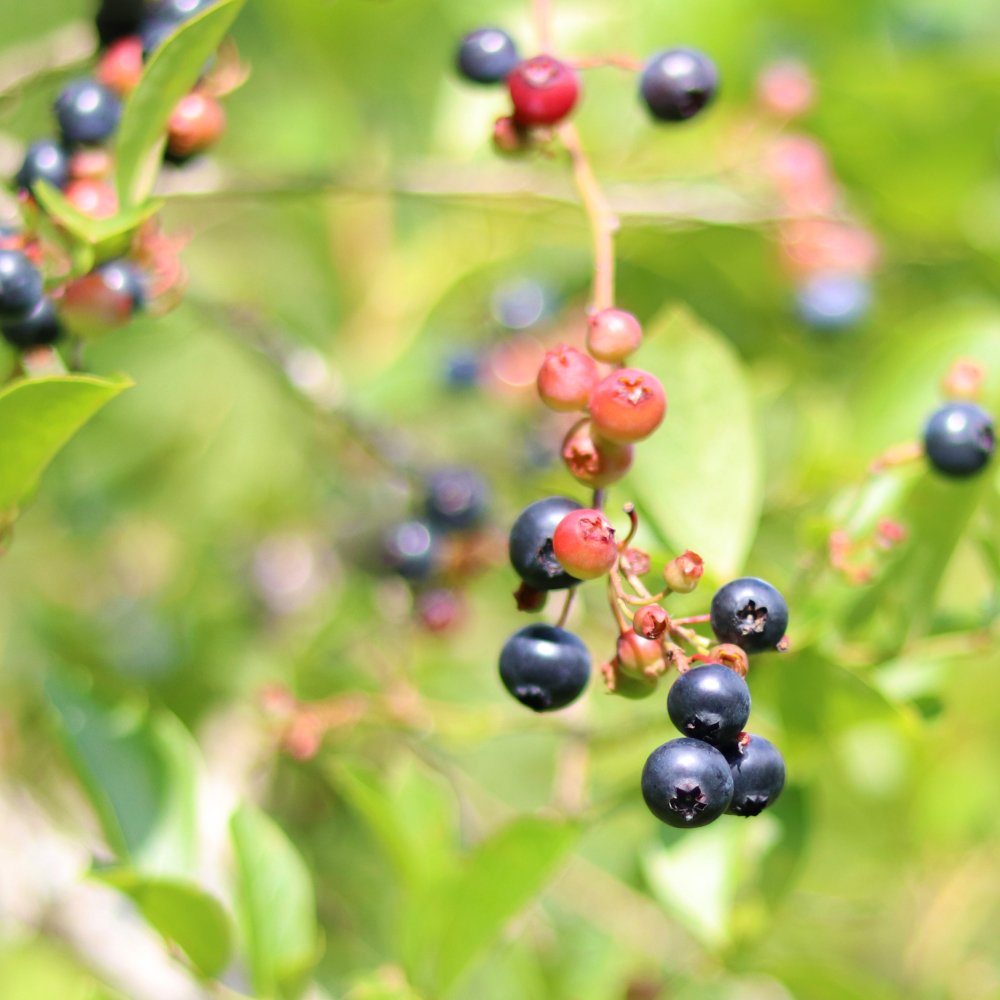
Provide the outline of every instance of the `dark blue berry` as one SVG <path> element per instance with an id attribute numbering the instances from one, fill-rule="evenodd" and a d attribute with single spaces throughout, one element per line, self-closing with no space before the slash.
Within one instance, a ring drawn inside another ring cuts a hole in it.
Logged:
<path id="1" fill-rule="evenodd" d="M 815 330 L 833 332 L 849 328 L 863 320 L 871 305 L 872 295 L 870 283 L 861 276 L 847 273 L 825 272 L 811 276 L 796 292 L 796 310 L 802 321 Z"/>
<path id="2" fill-rule="evenodd" d="M 786 602 L 778 590 L 765 581 L 755 577 L 745 577 L 731 581 L 718 590 L 712 600 L 710 610 L 711 627 L 720 642 L 735 644 L 750 653 L 774 649 L 784 636 L 788 623 L 788 610 Z"/>
<path id="3" fill-rule="evenodd" d="M 0 321 L 0 332 L 9 343 L 19 348 L 26 348 L 52 344 L 62 335 L 62 328 L 55 305 L 48 297 L 43 297 L 27 315 L 20 319 L 4 320 Z"/>
<path id="4" fill-rule="evenodd" d="M 426 515 L 433 526 L 444 531 L 460 531 L 475 528 L 483 523 L 488 509 L 490 493 L 488 486 L 481 476 L 473 470 L 461 468 L 440 469 L 428 477 L 426 484 Z"/>
<path id="5" fill-rule="evenodd" d="M 117 128 L 121 115 L 121 103 L 112 91 L 97 81 L 88 78 L 74 81 L 65 86 L 57 98 L 54 109 L 64 141 L 68 143 L 100 143 L 109 138 Z"/>
<path id="6" fill-rule="evenodd" d="M 729 765 L 721 752 L 710 745 L 699 740 L 680 738 L 661 745 L 649 756 L 643 769 L 641 785 L 643 797 L 649 809 L 659 819 L 672 827 L 685 828 L 704 826 L 714 821 L 729 807 L 733 793 L 733 780 Z"/>
<path id="7" fill-rule="evenodd" d="M 552 309 L 552 295 L 549 289 L 539 281 L 529 278 L 518 278 L 503 283 L 495 289 L 491 298 L 491 311 L 496 321 L 507 329 L 516 330 L 528 329 L 541 322 Z"/>
<path id="8" fill-rule="evenodd" d="M 36 307 L 43 294 L 43 282 L 41 274 L 22 252 L 15 250 L 0 250 L 0 320 L 21 320 Z"/>
<path id="9" fill-rule="evenodd" d="M 471 351 L 458 351 L 447 359 L 445 371 L 445 379 L 448 386 L 454 389 L 465 389 L 473 387 L 478 383 L 480 377 L 481 359 L 478 353 Z"/>
<path id="10" fill-rule="evenodd" d="M 689 670 L 678 677 L 670 689 L 667 700 L 668 715 L 681 734 L 719 746 L 731 742 L 743 731 L 749 716 L 751 704 L 750 692 L 744 679 L 731 669 L 717 663 L 710 663 Z"/>
<path id="11" fill-rule="evenodd" d="M 149 281 L 145 271 L 126 259 L 116 259 L 100 265 L 96 270 L 105 285 L 112 290 L 131 299 L 132 311 L 140 311 L 147 305 L 149 294 Z"/>
<path id="12" fill-rule="evenodd" d="M 552 496 L 532 503 L 522 511 L 512 526 L 509 542 L 509 554 L 512 565 L 523 581 L 536 590 L 544 591 L 563 589 L 580 582 L 564 571 L 553 552 L 552 539 L 556 527 L 568 513 L 581 508 L 580 504 L 566 497 Z"/>
<path id="13" fill-rule="evenodd" d="M 438 555 L 437 540 L 428 525 L 421 521 L 414 520 L 401 523 L 390 528 L 383 538 L 382 554 L 383 562 L 387 569 L 408 580 L 422 580 L 431 575 L 437 567 Z"/>
<path id="14" fill-rule="evenodd" d="M 784 785 L 785 777 L 785 766 L 782 756 L 772 743 L 760 736 L 752 735 L 746 746 L 732 745 L 723 750 L 730 767 L 734 786 L 732 800 L 727 812 L 744 817 L 755 816 L 777 799 Z"/>
<path id="15" fill-rule="evenodd" d="M 159 0 L 150 11 L 150 17 L 171 20 L 176 24 L 183 22 L 199 14 L 213 4 L 215 0 Z"/>
<path id="16" fill-rule="evenodd" d="M 484 84 L 491 84 L 503 82 L 520 60 L 517 48 L 511 37 L 501 29 L 492 27 L 484 27 L 471 32 L 464 36 L 459 45 L 456 60 L 458 72 L 469 81 Z"/>
<path id="17" fill-rule="evenodd" d="M 924 432 L 924 447 L 928 460 L 935 469 L 948 476 L 960 478 L 973 475 L 981 470 L 988 462 L 995 448 L 994 424 L 992 418 L 978 406 L 969 402 L 951 402 L 936 410 L 927 422 Z"/>
<path id="18" fill-rule="evenodd" d="M 686 47 L 661 51 L 650 58 L 641 74 L 640 91 L 642 98 L 653 117 L 665 121 L 681 121 L 693 117 L 713 100 L 718 88 L 718 72 L 713 62 L 701 52 Z"/>
<path id="19" fill-rule="evenodd" d="M 180 21 L 170 18 L 152 16 L 143 21 L 139 31 L 139 36 L 142 43 L 143 58 L 148 60 L 151 56 L 178 28 Z"/>
<path id="20" fill-rule="evenodd" d="M 501 679 L 509 692 L 519 701 L 536 712 L 549 711 L 561 708 L 575 700 L 585 690 L 590 674 L 591 662 L 588 648 L 577 636 L 561 628 L 545 624 L 533 624 L 522 629 L 508 639 L 501 652 L 499 666 Z"/>
<path id="21" fill-rule="evenodd" d="M 122 38 L 136 34 L 146 12 L 145 0 L 102 0 L 95 21 L 101 45 L 106 46 Z"/>
<path id="22" fill-rule="evenodd" d="M 15 181 L 20 189 L 32 191 L 36 181 L 43 180 L 61 190 L 69 180 L 69 156 L 62 144 L 52 139 L 42 139 L 31 144 L 28 148 L 20 168 L 15 177 Z"/>

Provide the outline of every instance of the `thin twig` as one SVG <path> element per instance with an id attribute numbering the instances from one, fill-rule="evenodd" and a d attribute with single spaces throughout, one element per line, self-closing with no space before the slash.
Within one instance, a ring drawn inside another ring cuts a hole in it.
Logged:
<path id="1" fill-rule="evenodd" d="M 553 25 L 551 0 L 532 0 L 533 19 L 540 53 L 547 54 L 553 54 Z"/>

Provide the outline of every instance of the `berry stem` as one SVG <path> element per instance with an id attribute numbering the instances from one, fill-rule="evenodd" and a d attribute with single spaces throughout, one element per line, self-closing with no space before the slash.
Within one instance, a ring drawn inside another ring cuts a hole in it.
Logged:
<path id="1" fill-rule="evenodd" d="M 533 18 L 538 39 L 539 51 L 544 54 L 553 55 L 553 24 L 551 0 L 532 0 Z"/>
<path id="2" fill-rule="evenodd" d="M 631 72 L 640 72 L 644 67 L 643 61 L 632 56 L 621 54 L 613 54 L 605 56 L 580 57 L 570 61 L 570 65 L 577 69 L 586 69 L 612 67 Z"/>
<path id="3" fill-rule="evenodd" d="M 566 595 L 556 626 L 561 628 L 565 626 L 572 608 L 578 587 L 572 587 L 567 590 Z"/>
<path id="4" fill-rule="evenodd" d="M 681 618 L 672 619 L 673 624 L 678 626 L 706 623 L 711 620 L 710 614 L 703 614 Z"/>

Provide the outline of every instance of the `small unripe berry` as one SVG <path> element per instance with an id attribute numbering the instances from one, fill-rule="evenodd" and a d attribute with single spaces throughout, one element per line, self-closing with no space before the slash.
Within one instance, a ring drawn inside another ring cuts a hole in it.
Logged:
<path id="1" fill-rule="evenodd" d="M 687 550 L 679 556 L 674 558 L 664 569 L 664 576 L 667 586 L 676 593 L 690 593 L 697 587 L 698 583 L 704 572 L 703 559 L 691 550 Z"/>
<path id="2" fill-rule="evenodd" d="M 457 594 L 449 589 L 433 589 L 420 594 L 416 599 L 414 609 L 418 621 L 428 632 L 445 632 L 460 622 L 463 611 L 462 603 Z"/>
<path id="3" fill-rule="evenodd" d="M 143 70 L 143 46 L 141 38 L 136 35 L 119 39 L 109 46 L 102 55 L 96 71 L 96 76 L 99 82 L 122 98 L 126 96 L 137 86 Z"/>
<path id="4" fill-rule="evenodd" d="M 632 464 L 634 449 L 632 445 L 615 443 L 594 437 L 590 420 L 584 418 L 572 427 L 563 441 L 561 455 L 568 471 L 578 482 L 595 489 L 607 486 L 621 479 L 627 472 Z"/>
<path id="5" fill-rule="evenodd" d="M 559 122 L 571 112 L 577 101 L 580 93 L 580 81 L 575 69 L 550 56 L 540 55 L 517 64 L 507 79 L 516 121 L 522 126 L 550 125 Z"/>
<path id="6" fill-rule="evenodd" d="M 570 512 L 561 520 L 553 535 L 553 551 L 559 562 L 568 573 L 581 580 L 596 579 L 608 573 L 614 564 L 618 554 L 614 529 L 604 514 L 600 510 L 584 508 Z"/>
<path id="7" fill-rule="evenodd" d="M 67 199 L 79 212 L 94 219 L 112 218 L 118 211 L 118 199 L 114 188 L 105 182 L 89 178 L 80 178 L 70 182 L 64 192 Z"/>
<path id="8" fill-rule="evenodd" d="M 642 341 L 642 329 L 636 317 L 624 310 L 609 308 L 594 313 L 589 318 L 586 344 L 588 352 L 597 360 L 610 363 L 621 362 L 638 348 Z"/>
<path id="9" fill-rule="evenodd" d="M 543 402 L 551 408 L 560 411 L 582 410 L 586 407 L 599 378 L 598 368 L 593 359 L 577 349 L 566 345 L 561 345 L 547 352 L 538 373 L 537 382 L 538 393 Z"/>
<path id="10" fill-rule="evenodd" d="M 173 109 L 168 124 L 167 156 L 174 162 L 182 162 L 206 150 L 218 140 L 225 128 L 225 114 L 220 102 L 212 96 L 195 90 L 184 96 Z"/>
<path id="11" fill-rule="evenodd" d="M 621 670 L 628 675 L 637 677 L 642 676 L 649 677 L 648 669 L 653 668 L 653 673 L 657 672 L 655 668 L 662 668 L 663 652 L 658 642 L 637 634 L 635 630 L 628 630 L 618 637 L 616 649 L 616 663 Z"/>
<path id="12" fill-rule="evenodd" d="M 514 156 L 527 152 L 531 147 L 531 137 L 529 132 L 519 125 L 512 116 L 501 116 L 495 120 L 493 131 L 493 145 L 498 153 Z"/>
<path id="13" fill-rule="evenodd" d="M 660 605 L 652 604 L 641 607 L 637 610 L 633 618 L 633 628 L 637 635 L 648 640 L 657 640 L 665 633 L 669 618 L 667 613 Z"/>
<path id="14" fill-rule="evenodd" d="M 633 368 L 623 368 L 611 374 L 597 384 L 591 395 L 589 405 L 593 425 L 600 436 L 614 442 L 627 443 L 638 441 L 651 435 L 662 421 L 666 411 L 666 398 L 662 385 L 656 377 L 645 371 Z"/>

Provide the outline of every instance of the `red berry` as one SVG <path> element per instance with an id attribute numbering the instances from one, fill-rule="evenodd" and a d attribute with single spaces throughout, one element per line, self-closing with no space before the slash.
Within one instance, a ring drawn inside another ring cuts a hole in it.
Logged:
<path id="1" fill-rule="evenodd" d="M 215 97 L 195 91 L 184 96 L 175 107 L 169 118 L 167 151 L 170 156 L 182 160 L 202 152 L 216 142 L 225 129 L 225 114 L 221 104 Z"/>
<path id="2" fill-rule="evenodd" d="M 623 310 L 608 308 L 592 314 L 588 321 L 587 348 L 590 354 L 599 361 L 617 363 L 622 361 L 640 346 L 642 339 L 642 329 L 637 319 L 631 314 Z"/>
<path id="3" fill-rule="evenodd" d="M 571 112 L 577 101 L 580 93 L 580 82 L 577 73 L 569 66 L 547 55 L 540 55 L 517 64 L 506 80 L 513 104 L 514 118 L 521 126 L 550 125 L 559 122 Z"/>
<path id="4" fill-rule="evenodd" d="M 660 638 L 666 630 L 670 618 L 660 605 L 652 604 L 641 607 L 637 610 L 633 618 L 633 627 L 638 636 L 648 640 L 655 640 Z"/>
<path id="5" fill-rule="evenodd" d="M 537 375 L 537 388 L 542 401 L 551 408 L 560 411 L 571 411 L 585 409 L 599 377 L 597 365 L 592 359 L 578 349 L 564 345 L 560 345 L 546 353 Z"/>
<path id="6" fill-rule="evenodd" d="M 632 445 L 614 443 L 594 437 L 590 420 L 584 418 L 572 427 L 563 441 L 561 455 L 570 474 L 579 482 L 592 488 L 601 488 L 620 480 L 631 466 L 634 450 Z"/>
<path id="7" fill-rule="evenodd" d="M 592 422 L 598 434 L 609 441 L 624 443 L 638 441 L 651 435 L 662 421 L 666 411 L 666 397 L 660 381 L 651 374 L 640 369 L 622 368 L 603 379 L 592 392 L 589 404 Z"/>
<path id="8" fill-rule="evenodd" d="M 446 589 L 433 589 L 419 595 L 415 602 L 415 611 L 419 622 L 429 632 L 445 632 L 460 622 L 463 610 L 462 603 L 455 593 Z"/>
<path id="9" fill-rule="evenodd" d="M 703 561 L 700 556 L 690 550 L 686 551 L 668 563 L 664 570 L 665 581 L 671 590 L 678 593 L 690 593 L 696 588 L 704 570 Z"/>
<path id="10" fill-rule="evenodd" d="M 617 645 L 616 661 L 621 670 L 627 674 L 634 676 L 651 676 L 645 672 L 651 668 L 658 668 L 663 661 L 663 652 L 658 642 L 640 636 L 633 630 L 628 630 L 620 635 Z"/>
<path id="11" fill-rule="evenodd" d="M 141 39 L 137 36 L 130 36 L 119 39 L 105 50 L 97 67 L 96 74 L 98 81 L 122 97 L 128 95 L 138 83 L 143 71 L 143 47 Z"/>
<path id="12" fill-rule="evenodd" d="M 118 213 L 118 200 L 114 189 L 105 182 L 89 178 L 80 178 L 71 182 L 64 191 L 65 197 L 81 213 L 95 219 L 111 218 Z"/>
<path id="13" fill-rule="evenodd" d="M 569 513 L 560 521 L 553 534 L 552 545 L 555 557 L 566 571 L 578 579 L 595 579 L 608 573 L 614 564 L 618 554 L 614 528 L 600 510 L 583 508 Z"/>
<path id="14" fill-rule="evenodd" d="M 493 130 L 493 144 L 497 152 L 506 155 L 518 155 L 527 152 L 531 146 L 530 136 L 515 120 L 512 116 L 503 116 L 496 119 Z"/>

